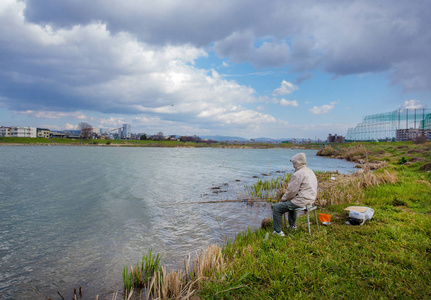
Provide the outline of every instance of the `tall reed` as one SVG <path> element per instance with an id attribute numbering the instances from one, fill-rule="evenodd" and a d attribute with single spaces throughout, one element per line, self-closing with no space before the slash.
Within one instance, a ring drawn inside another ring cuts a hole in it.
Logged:
<path id="1" fill-rule="evenodd" d="M 282 189 L 286 189 L 287 185 L 287 182 L 289 182 L 292 174 L 286 174 L 283 176 L 278 176 L 278 177 L 266 180 L 258 179 L 256 183 L 250 186 L 246 187 L 246 191 L 251 197 L 266 198 L 272 198 L 276 197 L 279 190 Z"/>

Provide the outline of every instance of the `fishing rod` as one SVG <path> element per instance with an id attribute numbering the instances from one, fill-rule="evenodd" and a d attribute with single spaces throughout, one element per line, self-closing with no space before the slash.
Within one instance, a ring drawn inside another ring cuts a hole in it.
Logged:
<path id="1" fill-rule="evenodd" d="M 237 203 L 241 202 L 245 203 L 264 202 L 269 202 L 266 200 L 272 200 L 279 199 L 275 197 L 271 197 L 269 198 L 256 198 L 234 199 L 219 200 L 213 201 L 190 202 L 175 203 L 169 204 L 167 205 L 180 205 L 199 204 L 204 204 L 223 203 L 233 203 L 237 202 Z"/>

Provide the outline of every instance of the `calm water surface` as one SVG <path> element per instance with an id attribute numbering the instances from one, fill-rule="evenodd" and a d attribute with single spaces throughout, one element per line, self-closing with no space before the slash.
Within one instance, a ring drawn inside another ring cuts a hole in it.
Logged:
<path id="1" fill-rule="evenodd" d="M 53 298 L 58 297 L 57 292 L 72 299 L 73 288 L 81 286 L 87 299 L 94 299 L 97 294 L 104 298 L 116 290 L 122 290 L 122 267 L 127 264 L 135 264 L 149 248 L 161 255 L 163 264 L 170 268 L 180 268 L 185 258 L 212 243 L 221 243 L 243 229 L 259 227 L 261 220 L 272 213 L 268 206 L 256 205 L 251 207 L 241 203 L 199 204 L 188 205 L 178 204 L 185 202 L 235 199 L 244 195 L 244 187 L 255 182 L 257 177 L 263 178 L 263 173 L 269 173 L 274 177 L 293 170 L 289 159 L 299 151 L 307 154 L 308 166 L 315 170 L 338 170 L 345 173 L 353 172 L 353 163 L 315 156 L 315 150 L 257 149 L 132 148 L 98 147 L 12 147 L 0 147 L 0 299 L 34 299 L 39 297 L 34 288 Z"/>

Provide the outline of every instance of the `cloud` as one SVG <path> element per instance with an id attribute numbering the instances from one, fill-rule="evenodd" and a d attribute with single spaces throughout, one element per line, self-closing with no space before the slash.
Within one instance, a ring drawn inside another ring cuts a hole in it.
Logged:
<path id="1" fill-rule="evenodd" d="M 8 1 L 0 10 L 0 19 L 4 25 L 0 29 L 0 59 L 2 66 L 0 73 L 2 95 L 0 103 L 5 108 L 38 117 L 55 118 L 63 116 L 78 117 L 79 113 L 73 112 L 82 110 L 106 113 L 159 115 L 166 121 L 222 124 L 239 124 L 243 127 L 246 122 L 272 122 L 271 117 L 242 108 L 241 104 L 256 101 L 253 88 L 241 85 L 234 81 L 225 79 L 213 70 L 208 71 L 194 67 L 195 59 L 207 56 L 207 51 L 189 44 L 173 45 L 154 45 L 139 41 L 135 35 L 127 32 L 112 33 L 108 28 L 108 23 L 96 22 L 68 27 L 59 27 L 48 25 L 39 25 L 26 22 L 22 15 L 25 5 L 20 2 Z M 26 14 L 34 7 L 27 3 Z M 211 112 L 223 111 L 223 117 Z M 233 116 L 236 120 L 228 120 L 227 116 Z"/>
<path id="2" fill-rule="evenodd" d="M 214 43 L 214 49 L 217 54 L 222 57 L 229 57 L 233 62 L 237 63 L 248 62 L 259 67 L 276 67 L 285 65 L 289 61 L 290 46 L 284 41 L 277 42 L 273 41 L 262 41 L 261 45 L 255 47 L 255 40 L 259 38 L 254 36 L 254 33 L 250 31 L 245 31 L 243 32 L 234 32 L 225 38 Z"/>
<path id="3" fill-rule="evenodd" d="M 299 84 L 308 80 L 314 77 L 315 76 L 311 73 L 304 73 L 302 74 L 296 79 L 296 83 Z"/>
<path id="4" fill-rule="evenodd" d="M 402 104 L 404 105 L 399 106 L 399 109 L 420 109 L 424 108 L 424 105 L 422 104 L 420 100 L 416 100 L 413 99 L 406 101 Z"/>
<path id="5" fill-rule="evenodd" d="M 319 68 L 334 75 L 342 75 L 382 72 L 390 72 L 392 83 L 401 85 L 407 90 L 431 90 L 431 71 L 428 50 L 431 46 L 430 18 L 427 12 L 431 10 L 431 1 L 408 2 L 404 1 L 383 0 L 379 2 L 360 0 L 346 2 L 341 0 L 329 1 L 291 1 L 277 0 L 266 2 L 256 0 L 220 1 L 204 3 L 198 0 L 190 0 L 186 2 L 160 1 L 150 4 L 137 0 L 124 1 L 112 0 L 108 5 L 103 1 L 65 0 L 61 1 L 33 0 L 16 4 L 13 0 L 2 1 L 6 15 L 17 11 L 16 6 L 25 7 L 21 11 L 26 21 L 43 26 L 49 25 L 55 30 L 97 23 L 106 24 L 107 30 L 114 35 L 127 32 L 141 42 L 153 45 L 190 45 L 197 48 L 211 47 L 221 58 L 228 58 L 237 63 L 247 62 L 259 67 L 286 67 L 300 74 L 298 82 L 309 77 L 312 71 Z"/>
<path id="6" fill-rule="evenodd" d="M 328 106 L 328 104 L 318 107 L 319 106 L 312 106 L 314 107 L 310 109 L 310 113 L 311 112 L 316 115 L 326 114 L 327 113 L 335 107 L 335 104 L 339 103 L 335 101 L 336 102 L 331 102 Z"/>
<path id="7" fill-rule="evenodd" d="M 126 3 L 121 0 L 111 0 L 108 6 L 104 0 L 94 0 L 90 2 L 82 0 L 66 0 L 53 2 L 48 0 L 32 0 L 26 2 L 26 8 L 24 14 L 28 21 L 38 24 L 52 24 L 56 27 L 68 28 L 81 24 L 88 24 L 98 20 L 107 24 L 109 31 L 115 34 L 121 32 L 129 32 L 135 35 L 142 41 L 155 45 L 176 44 L 192 44 L 198 47 L 208 46 L 215 41 L 227 36 L 235 29 L 252 26 L 256 19 L 261 19 L 260 15 L 271 10 L 257 0 L 222 1 L 216 2 L 203 2 L 199 0 L 189 0 L 185 2 L 165 1 L 148 2 L 137 0 L 130 0 Z"/>
<path id="8" fill-rule="evenodd" d="M 66 123 L 65 125 L 65 129 L 68 130 L 75 130 L 77 129 L 77 125 L 69 124 L 71 123 Z"/>
<path id="9" fill-rule="evenodd" d="M 265 18 L 263 25 L 263 15 L 258 17 L 253 25 L 245 24 L 242 28 L 215 42 L 214 49 L 220 57 L 232 57 L 237 64 L 247 62 L 259 67 L 288 67 L 291 71 L 299 73 L 297 84 L 310 78 L 313 71 L 320 68 L 336 77 L 354 74 L 389 72 L 392 83 L 399 84 L 407 91 L 431 91 L 431 63 L 427 50 L 431 48 L 431 32 L 424 30 L 431 25 L 430 17 L 424 12 L 431 10 L 431 3 L 426 2 L 409 3 L 401 1 L 385 1 L 377 3 L 370 1 L 352 1 L 347 4 L 342 1 L 319 2 L 315 1 L 288 2 L 283 1 L 273 1 L 266 9 L 271 11 L 271 18 Z M 260 41 L 269 38 L 262 46 Z"/>
<path id="10" fill-rule="evenodd" d="M 272 93 L 273 96 L 277 96 L 290 94 L 299 88 L 298 87 L 298 86 L 284 80 L 283 80 L 280 87 L 274 90 Z"/>
<path id="11" fill-rule="evenodd" d="M 280 105 L 285 106 L 290 106 L 297 107 L 298 105 L 298 104 L 297 100 L 291 100 L 293 101 L 287 100 L 283 98 L 283 99 L 280 100 Z"/>
<path id="12" fill-rule="evenodd" d="M 54 119 L 58 119 L 66 117 L 71 117 L 73 118 L 82 120 L 87 118 L 87 117 L 84 113 L 80 112 L 69 112 L 49 111 L 39 111 L 28 110 L 24 111 L 17 111 L 14 113 L 19 114 L 31 116 L 37 118 Z"/>
<path id="13" fill-rule="evenodd" d="M 426 30 L 431 22 L 426 12 L 431 9 L 431 3 L 425 2 L 412 3 L 384 0 L 378 3 L 370 1 L 352 1 L 347 4 L 343 1 L 322 2 L 307 0 L 299 2 L 273 1 L 266 3 L 255 0 L 221 1 L 202 4 L 199 0 L 190 0 L 185 3 L 167 2 L 154 3 L 150 6 L 143 2 L 135 0 L 128 1 L 112 0 L 108 6 L 101 0 L 90 1 L 76 0 L 55 1 L 39 0 L 20 2 L 10 0 L 2 2 L 2 21 L 13 21 L 17 14 L 32 27 L 33 34 L 47 27 L 52 31 L 97 23 L 106 25 L 106 30 L 113 35 L 127 33 L 141 42 L 151 45 L 189 45 L 196 48 L 208 47 L 212 45 L 219 57 L 228 58 L 237 63 L 248 62 L 260 67 L 287 66 L 292 70 L 299 73 L 298 83 L 310 77 L 310 72 L 319 67 L 334 75 L 345 75 L 389 71 L 392 82 L 401 85 L 407 90 L 431 90 L 431 68 L 427 50 L 431 45 L 431 33 Z M 25 34 L 28 38 L 35 39 L 42 35 L 47 43 L 60 42 L 55 35 Z M 9 37 L 24 37 L 9 26 L 9 33 L 1 33 Z M 199 14 L 194 8 L 199 6 Z M 222 23 L 219 16 L 223 16 Z"/>
<path id="14" fill-rule="evenodd" d="M 108 118 L 99 118 L 98 121 L 99 126 L 103 128 L 117 128 L 122 126 L 123 124 L 128 123 L 124 118 L 120 117 L 110 117 Z"/>
<path id="15" fill-rule="evenodd" d="M 343 135 L 351 125 L 350 124 L 338 123 L 332 122 L 328 123 L 310 124 L 311 123 L 303 124 L 288 124 L 285 129 L 292 133 L 291 137 L 308 138 L 318 137 L 322 139 L 326 140 L 326 138 L 330 133 L 334 135 L 334 134 Z M 314 136 L 310 136 L 308 132 L 313 132 Z"/>

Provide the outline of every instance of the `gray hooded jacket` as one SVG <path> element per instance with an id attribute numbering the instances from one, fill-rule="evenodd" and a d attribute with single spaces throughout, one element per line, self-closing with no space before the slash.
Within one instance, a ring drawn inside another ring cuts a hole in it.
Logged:
<path id="1" fill-rule="evenodd" d="M 290 181 L 286 193 L 282 196 L 282 201 L 290 201 L 297 206 L 302 207 L 313 204 L 316 198 L 317 194 L 317 188 L 318 184 L 317 179 L 313 171 L 306 166 L 306 155 L 303 153 L 299 153 L 290 158 L 295 170 Z"/>

